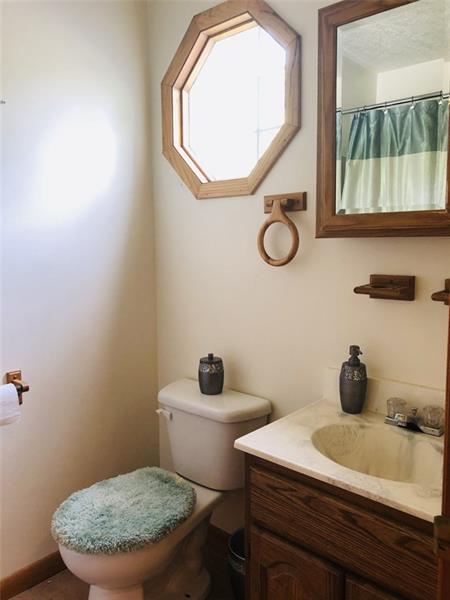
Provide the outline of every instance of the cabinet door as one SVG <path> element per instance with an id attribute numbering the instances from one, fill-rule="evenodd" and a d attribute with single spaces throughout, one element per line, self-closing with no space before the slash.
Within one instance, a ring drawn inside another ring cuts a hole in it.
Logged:
<path id="1" fill-rule="evenodd" d="M 250 534 L 250 550 L 249 583 L 250 600 L 344 600 L 344 573 L 327 562 L 318 558 L 313 555 L 270 534 L 252 527 Z"/>
<path id="2" fill-rule="evenodd" d="M 382 590 L 364 581 L 355 579 L 353 577 L 347 576 L 346 581 L 346 588 L 345 600 L 400 600 L 400 598 Z"/>

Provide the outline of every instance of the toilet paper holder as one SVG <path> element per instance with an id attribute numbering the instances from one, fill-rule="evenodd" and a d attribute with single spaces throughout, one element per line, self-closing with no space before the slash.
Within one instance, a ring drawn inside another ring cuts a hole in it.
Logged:
<path id="1" fill-rule="evenodd" d="M 6 373 L 6 383 L 12 383 L 15 387 L 17 392 L 19 404 L 20 406 L 23 402 L 22 398 L 22 394 L 30 390 L 29 384 L 22 380 L 22 373 L 19 369 L 15 371 L 11 371 Z"/>

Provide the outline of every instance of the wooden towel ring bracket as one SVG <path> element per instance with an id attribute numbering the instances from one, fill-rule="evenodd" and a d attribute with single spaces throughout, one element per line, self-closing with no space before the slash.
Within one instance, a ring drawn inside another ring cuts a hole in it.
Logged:
<path id="1" fill-rule="evenodd" d="M 268 264 L 272 266 L 282 266 L 288 264 L 295 256 L 298 250 L 299 244 L 299 234 L 296 226 L 292 220 L 287 217 L 286 212 L 301 211 L 306 210 L 306 192 L 300 192 L 300 193 L 264 196 L 264 212 L 271 214 L 259 229 L 257 240 L 258 250 L 263 260 Z M 279 259 L 275 259 L 269 256 L 264 247 L 264 237 L 267 230 L 273 223 L 280 223 L 287 226 L 291 234 L 292 239 L 291 246 L 288 253 L 285 257 Z"/>

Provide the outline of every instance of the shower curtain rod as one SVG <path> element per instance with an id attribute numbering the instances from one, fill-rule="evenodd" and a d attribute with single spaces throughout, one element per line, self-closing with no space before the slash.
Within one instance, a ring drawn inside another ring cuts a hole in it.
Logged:
<path id="1" fill-rule="evenodd" d="M 357 107 L 347 109 L 337 108 L 335 112 L 339 112 L 342 114 L 351 114 L 356 113 L 360 111 L 366 110 L 370 110 L 380 108 L 387 108 L 393 106 L 404 104 L 412 103 L 428 99 L 439 98 L 446 99 L 450 97 L 450 93 L 444 93 L 441 91 L 436 91 L 438 92 L 429 93 L 395 100 Z"/>

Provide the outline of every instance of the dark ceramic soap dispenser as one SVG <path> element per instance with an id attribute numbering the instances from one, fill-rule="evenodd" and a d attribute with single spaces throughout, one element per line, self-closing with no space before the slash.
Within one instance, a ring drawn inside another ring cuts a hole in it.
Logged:
<path id="1" fill-rule="evenodd" d="M 367 374 L 365 365 L 361 363 L 358 357 L 362 353 L 359 346 L 353 344 L 349 349 L 350 358 L 342 364 L 340 376 L 340 397 L 342 409 L 345 413 L 356 414 L 361 413 L 365 401 L 367 386 Z"/>

